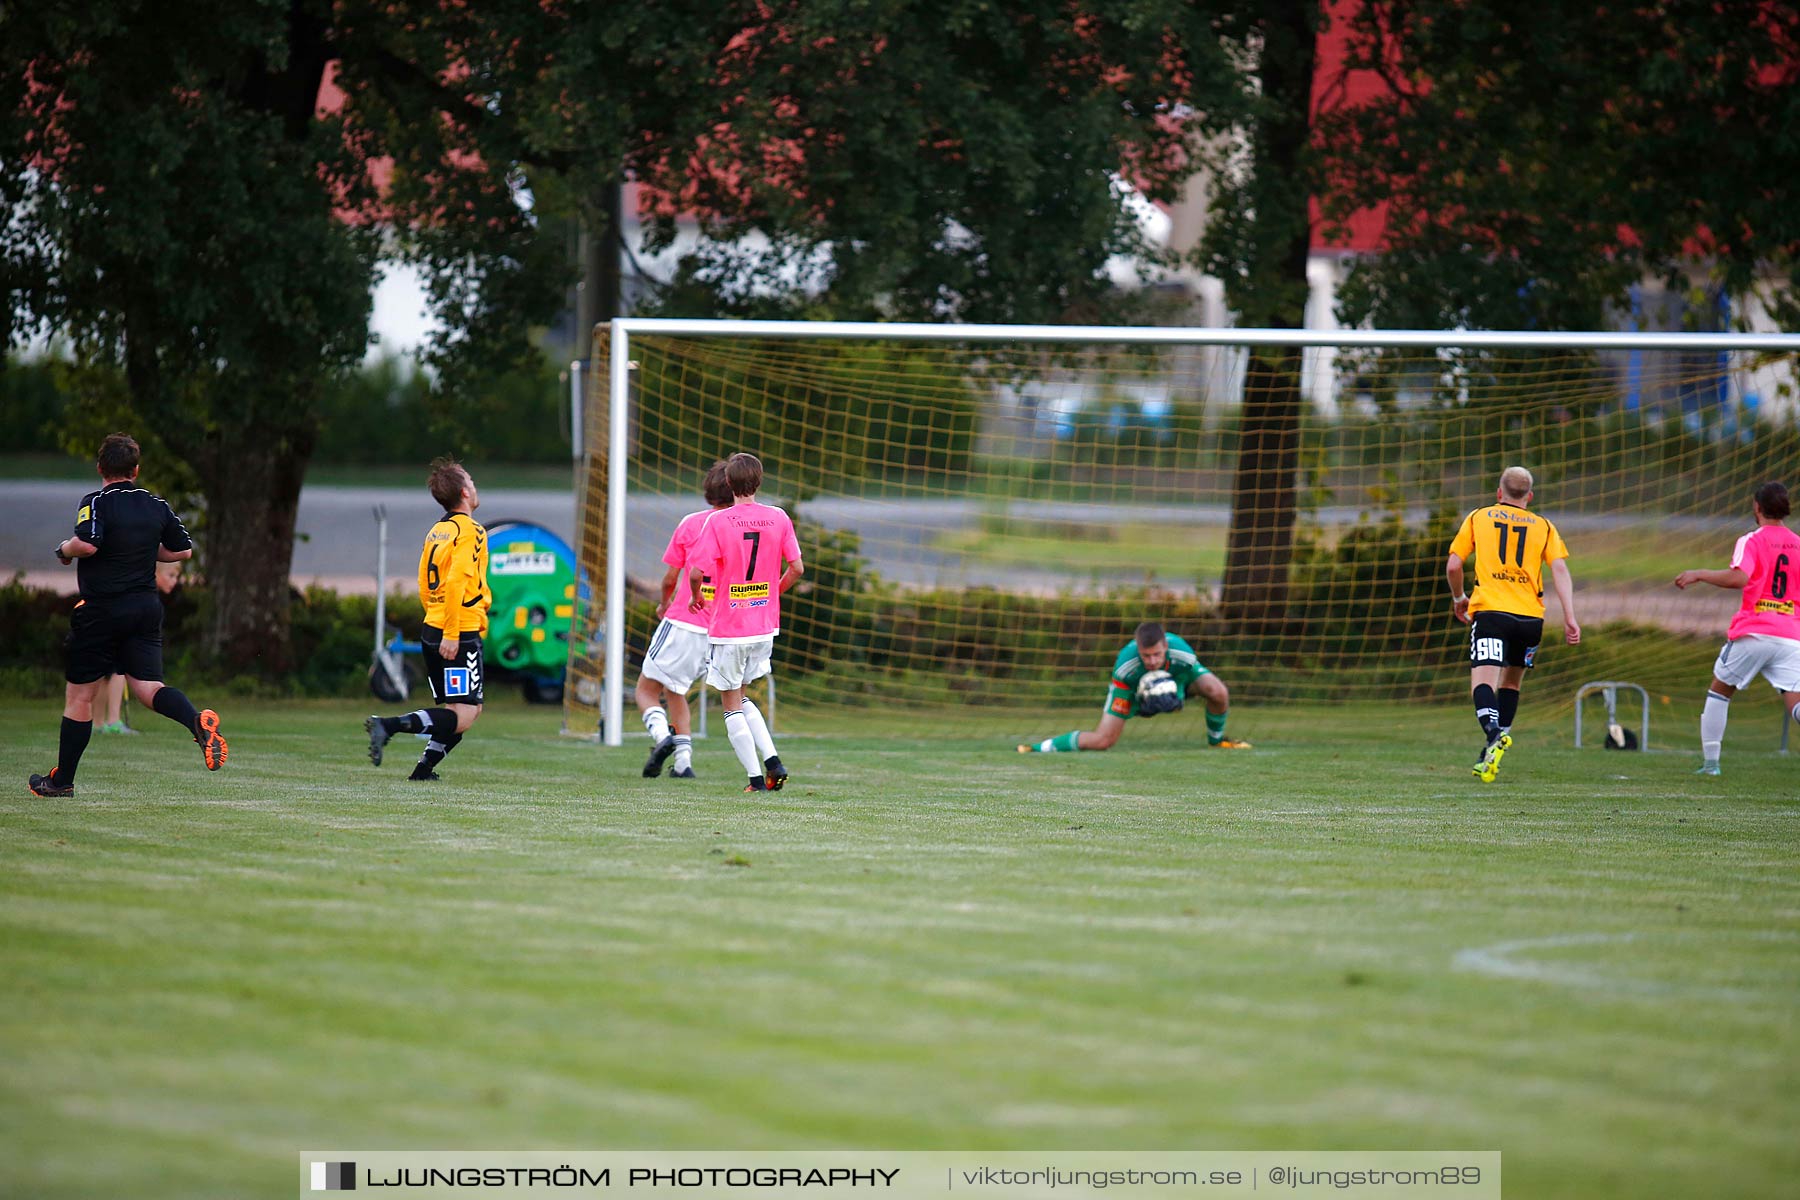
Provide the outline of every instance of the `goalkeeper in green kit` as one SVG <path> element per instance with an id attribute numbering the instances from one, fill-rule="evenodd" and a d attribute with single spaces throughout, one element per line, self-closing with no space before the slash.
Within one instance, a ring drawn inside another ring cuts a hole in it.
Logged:
<path id="1" fill-rule="evenodd" d="M 1192 647 L 1177 635 L 1167 634 L 1159 623 L 1145 622 L 1138 627 L 1134 639 L 1121 649 L 1114 664 L 1107 699 L 1099 725 L 1092 731 L 1073 731 L 1033 744 L 1019 744 L 1019 753 L 1109 750 L 1118 740 L 1126 721 L 1135 716 L 1147 717 L 1180 710 L 1190 690 L 1205 699 L 1208 746 L 1229 749 L 1249 749 L 1251 743 L 1225 736 L 1230 694 L 1222 681 L 1199 661 Z"/>

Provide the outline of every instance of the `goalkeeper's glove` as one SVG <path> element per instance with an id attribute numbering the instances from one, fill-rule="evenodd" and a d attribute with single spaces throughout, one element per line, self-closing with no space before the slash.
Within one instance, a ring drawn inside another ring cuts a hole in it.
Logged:
<path id="1" fill-rule="evenodd" d="M 1137 715 L 1141 717 L 1151 717 L 1165 713 L 1179 712 L 1184 707 L 1184 699 L 1179 689 L 1171 692 L 1161 692 L 1139 697 L 1137 707 Z"/>

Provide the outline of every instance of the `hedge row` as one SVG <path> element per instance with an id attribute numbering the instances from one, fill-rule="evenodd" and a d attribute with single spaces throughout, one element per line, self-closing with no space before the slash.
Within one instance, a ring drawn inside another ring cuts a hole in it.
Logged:
<path id="1" fill-rule="evenodd" d="M 1290 628 L 1260 639 L 1231 634 L 1202 596 L 1143 590 L 1103 596 L 1039 596 L 980 589 L 920 593 L 891 588 L 865 574 L 849 534 L 809 541 L 808 587 L 784 601 L 784 628 L 779 660 L 784 695 L 839 704 L 923 707 L 1029 705 L 1084 702 L 1139 621 L 1152 616 L 1182 635 L 1228 680 L 1237 702 L 1272 704 L 1314 700 L 1441 700 L 1467 689 L 1463 631 L 1445 619 L 1439 535 L 1425 532 L 1432 554 L 1410 554 L 1376 526 L 1325 551 L 1302 549 L 1295 570 L 1295 593 L 1308 599 Z M 204 587 L 187 587 L 170 597 L 166 630 L 167 678 L 206 695 L 347 698 L 367 696 L 375 598 L 311 589 L 293 598 L 291 669 L 226 675 L 202 660 L 199 651 L 209 600 Z M 1673 689 L 1701 682 L 1717 643 L 1627 625 L 1591 631 L 1579 654 L 1556 650 L 1534 675 L 1534 692 L 1566 695 L 1583 678 L 1612 677 Z M 17 580 L 0 587 L 0 684 L 12 695 L 44 697 L 61 694 L 62 648 L 74 599 L 25 586 Z M 627 658 L 635 669 L 655 626 L 652 603 L 635 598 L 627 606 Z M 423 620 L 417 599 L 395 597 L 388 605 L 389 621 L 414 638 Z"/>
<path id="2" fill-rule="evenodd" d="M 203 660 L 200 650 L 210 599 L 204 586 L 183 586 L 165 600 L 165 676 L 187 687 L 215 689 L 225 694 L 279 697 L 365 696 L 373 642 L 374 600 L 373 596 L 345 596 L 317 587 L 293 594 L 291 609 L 291 666 L 282 672 L 225 673 Z M 0 587 L 0 627 L 9 631 L 0 644 L 0 677 L 12 694 L 34 696 L 60 695 L 69 616 L 76 598 L 27 586 L 17 577 Z M 388 602 L 388 621 L 416 638 L 424 615 L 417 598 L 393 597 Z"/>

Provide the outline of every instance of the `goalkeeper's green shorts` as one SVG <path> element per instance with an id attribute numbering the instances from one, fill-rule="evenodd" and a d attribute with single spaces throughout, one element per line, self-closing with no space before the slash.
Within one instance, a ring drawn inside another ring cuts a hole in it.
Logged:
<path id="1" fill-rule="evenodd" d="M 1109 686 L 1107 698 L 1103 712 L 1127 721 L 1136 715 L 1135 692 L 1115 686 Z"/>

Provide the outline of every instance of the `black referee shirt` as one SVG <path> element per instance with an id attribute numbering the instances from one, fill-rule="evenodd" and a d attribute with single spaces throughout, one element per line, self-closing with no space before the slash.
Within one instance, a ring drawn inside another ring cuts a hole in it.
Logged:
<path id="1" fill-rule="evenodd" d="M 137 593 L 155 592 L 158 546 L 177 551 L 192 548 L 191 538 L 177 515 L 163 499 L 138 487 L 135 481 L 117 481 L 85 496 L 78 511 L 73 535 L 97 547 L 97 553 L 77 560 L 79 590 L 83 600 L 96 601 Z"/>

